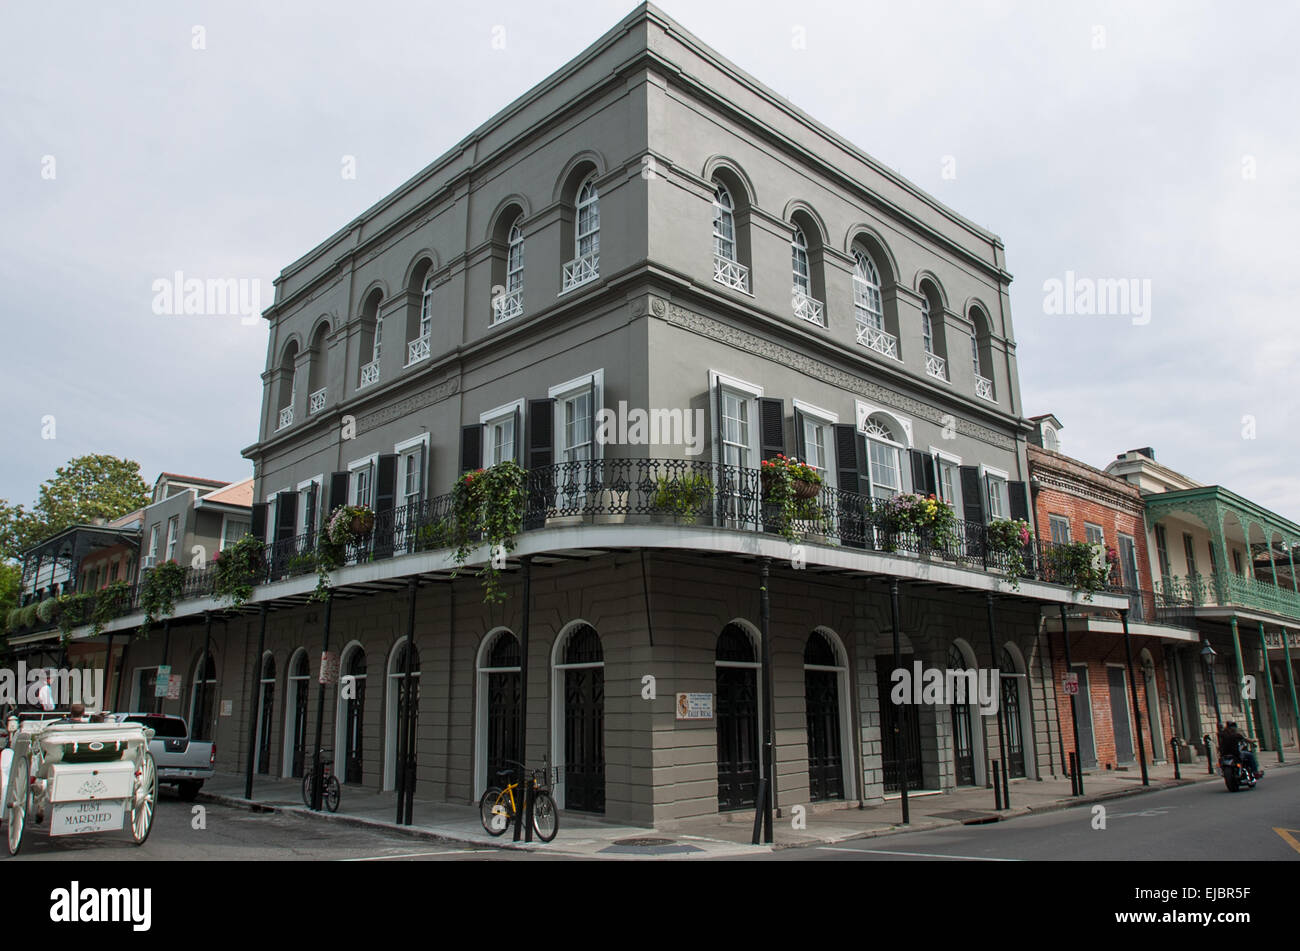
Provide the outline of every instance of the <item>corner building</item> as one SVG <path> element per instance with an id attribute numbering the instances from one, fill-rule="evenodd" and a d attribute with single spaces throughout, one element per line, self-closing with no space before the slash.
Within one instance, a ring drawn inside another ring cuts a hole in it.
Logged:
<path id="1" fill-rule="evenodd" d="M 1017 781 L 1061 773 L 1040 616 L 1078 596 L 1032 570 L 1013 591 L 983 533 L 990 518 L 1032 518 L 1004 248 L 997 236 L 960 217 L 736 68 L 654 7 L 643 6 L 392 194 L 283 271 L 275 286 L 259 439 L 243 453 L 255 463 L 254 529 L 272 544 L 266 579 L 241 614 L 199 597 L 172 620 L 171 665 L 196 669 L 206 642 L 219 696 L 236 700 L 217 728 L 222 768 L 242 771 L 253 734 L 258 772 L 293 777 L 309 765 L 316 712 L 316 668 L 324 642 L 364 687 L 352 701 L 327 687 L 323 731 L 344 781 L 374 791 L 395 787 L 400 726 L 416 714 L 415 777 L 419 797 L 473 803 L 506 759 L 560 766 L 560 807 L 645 826 L 754 807 L 767 715 L 772 715 L 777 808 L 877 803 L 899 791 L 987 783 L 992 759 L 1005 759 Z M 487 606 L 473 576 L 451 580 L 451 554 L 420 532 L 447 514 L 451 488 L 462 472 L 511 458 L 528 470 L 526 514 L 505 574 L 506 602 Z M 904 666 L 1000 668 L 1004 718 L 983 718 L 974 705 L 912 707 L 896 735 L 901 709 L 881 698 L 893 665 L 892 583 L 899 589 L 899 637 Z M 374 506 L 378 521 L 366 554 L 335 573 L 330 609 L 307 599 L 316 577 L 293 560 L 312 546 L 323 516 L 343 501 Z M 806 460 L 824 476 L 819 494 L 787 539 L 761 494 L 760 462 L 782 452 Z M 880 504 L 913 490 L 951 500 L 960 519 L 955 538 L 940 546 L 882 529 Z M 697 454 L 686 437 L 617 444 L 595 438 L 600 411 L 676 411 L 704 422 Z M 677 719 L 678 693 L 709 694 L 712 719 Z M 158 637 L 131 649 L 135 665 L 162 663 Z M 663 485 L 695 485 L 684 506 L 665 504 Z M 265 653 L 256 657 L 260 607 L 268 608 Z M 763 691 L 765 653 L 771 668 L 771 701 Z M 1100 608 L 1125 603 L 1102 593 Z"/>

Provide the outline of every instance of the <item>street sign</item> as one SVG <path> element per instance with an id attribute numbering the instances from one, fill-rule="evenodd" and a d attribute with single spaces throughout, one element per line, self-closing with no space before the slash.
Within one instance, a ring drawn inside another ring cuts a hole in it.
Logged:
<path id="1" fill-rule="evenodd" d="M 1079 680 L 1077 672 L 1066 673 L 1063 679 L 1063 684 L 1064 692 L 1068 695 L 1077 695 L 1079 690 Z"/>
<path id="2" fill-rule="evenodd" d="M 337 652 L 328 651 L 322 652 L 318 682 L 323 685 L 332 685 L 338 682 L 340 667 L 340 658 Z"/>
<path id="3" fill-rule="evenodd" d="M 168 685 L 171 669 L 169 665 L 160 665 L 157 669 L 156 674 L 155 689 L 154 698 L 166 698 L 168 695 Z"/>

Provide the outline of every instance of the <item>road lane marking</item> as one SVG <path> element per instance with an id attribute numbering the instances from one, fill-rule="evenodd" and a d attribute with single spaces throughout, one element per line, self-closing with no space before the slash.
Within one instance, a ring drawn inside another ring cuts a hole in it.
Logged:
<path id="1" fill-rule="evenodd" d="M 977 857 L 955 855 L 901 851 L 895 851 L 872 849 L 860 849 L 829 847 L 822 846 L 819 850 L 856 853 L 861 854 L 865 853 L 890 855 L 976 861 L 1012 862 L 1020 860 L 1009 858 Z"/>
<path id="2" fill-rule="evenodd" d="M 1300 852 L 1300 840 L 1295 836 L 1300 835 L 1300 830 L 1290 830 L 1276 827 L 1272 830 L 1285 840 L 1295 851 Z"/>
<path id="3" fill-rule="evenodd" d="M 370 861 L 391 860 L 438 855 L 466 854 L 498 851 L 493 849 L 455 849 L 451 850 L 438 850 L 399 854 L 340 859 L 340 861 L 351 862 Z"/>

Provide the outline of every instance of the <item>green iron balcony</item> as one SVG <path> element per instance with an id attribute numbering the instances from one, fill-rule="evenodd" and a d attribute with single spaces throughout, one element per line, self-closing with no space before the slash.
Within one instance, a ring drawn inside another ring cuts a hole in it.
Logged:
<path id="1" fill-rule="evenodd" d="M 1168 576 L 1158 584 L 1158 592 L 1169 597 L 1187 600 L 1197 607 L 1241 607 L 1264 611 L 1300 620 L 1300 593 L 1260 580 L 1224 572 L 1215 572 L 1210 574 L 1195 574 L 1188 576 Z"/>

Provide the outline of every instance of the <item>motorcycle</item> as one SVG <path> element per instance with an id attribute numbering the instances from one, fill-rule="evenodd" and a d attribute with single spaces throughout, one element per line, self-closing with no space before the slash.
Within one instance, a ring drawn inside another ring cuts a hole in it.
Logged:
<path id="1" fill-rule="evenodd" d="M 1240 756 L 1240 747 L 1235 751 L 1223 751 L 1220 754 L 1219 764 L 1228 792 L 1235 792 L 1242 788 L 1251 789 L 1257 784 L 1258 779 Z"/>

